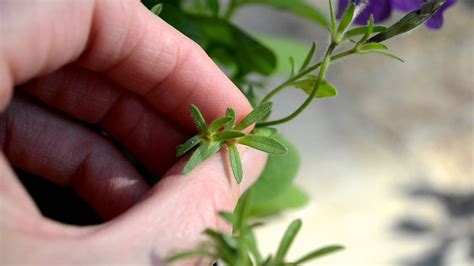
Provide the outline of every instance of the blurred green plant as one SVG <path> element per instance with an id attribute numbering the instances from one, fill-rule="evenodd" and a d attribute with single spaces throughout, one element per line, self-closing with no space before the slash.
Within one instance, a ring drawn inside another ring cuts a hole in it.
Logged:
<path id="1" fill-rule="evenodd" d="M 198 43 L 224 70 L 247 97 L 255 110 L 237 124 L 233 110 L 228 108 L 226 116 L 207 124 L 196 105 L 190 107 L 199 133 L 177 148 L 177 157 L 193 152 L 182 172 L 186 174 L 226 146 L 234 177 L 239 184 L 244 176 L 237 144 L 245 145 L 270 153 L 265 169 L 257 181 L 241 198 L 234 213 L 220 213 L 221 217 L 233 225 L 234 231 L 231 236 L 209 229 L 204 232 L 211 241 L 200 246 L 197 250 L 184 252 L 170 258 L 171 262 L 190 256 L 206 256 L 223 261 L 228 265 L 297 265 L 341 249 L 341 246 L 332 246 L 316 250 L 292 262 L 285 261 L 285 256 L 302 224 L 298 219 L 290 224 L 275 254 L 264 259 L 258 250 L 250 218 L 277 214 L 284 210 L 303 206 L 310 199 L 305 192 L 292 184 L 299 166 L 299 156 L 297 150 L 273 127 L 293 120 L 300 115 L 314 100 L 336 96 L 338 91 L 325 77 L 330 64 L 348 56 L 375 53 L 403 62 L 399 57 L 390 53 L 388 47 L 382 42 L 416 28 L 438 11 L 444 0 L 427 0 L 419 9 L 408 14 L 392 26 L 375 25 L 373 16 L 367 21 L 367 25 L 353 28 L 352 23 L 362 7 L 353 0 L 337 23 L 332 2 L 329 0 L 329 19 L 316 7 L 304 0 L 230 0 L 226 6 L 217 0 L 141 0 L 151 11 Z M 254 37 L 233 24 L 232 17 L 242 7 L 251 5 L 264 5 L 302 17 L 329 30 L 330 42 L 319 62 L 314 63 L 319 48 L 314 42 L 307 53 L 290 54 L 286 51 L 298 51 L 303 46 L 299 42 L 271 37 Z M 271 121 L 272 98 L 287 88 L 295 88 L 307 94 L 306 100 L 289 115 Z M 264 90 L 264 82 L 255 81 L 255 75 L 263 78 L 276 74 L 290 74 L 283 82 L 268 92 Z M 252 126 L 253 130 L 249 133 L 244 130 Z"/>

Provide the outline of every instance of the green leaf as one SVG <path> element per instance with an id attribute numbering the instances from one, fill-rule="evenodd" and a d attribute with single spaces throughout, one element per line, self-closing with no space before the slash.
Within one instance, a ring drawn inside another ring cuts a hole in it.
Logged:
<path id="1" fill-rule="evenodd" d="M 287 60 L 289 57 L 293 57 L 296 65 L 301 64 L 305 59 L 307 55 L 307 44 L 303 41 L 289 38 L 270 36 L 263 35 L 259 35 L 257 39 L 269 48 L 275 52 L 277 65 L 276 67 L 275 74 L 285 76 L 291 71 L 291 63 Z"/>
<path id="2" fill-rule="evenodd" d="M 205 121 L 203 116 L 197 106 L 193 105 L 191 105 L 191 113 L 195 123 L 200 131 L 203 132 L 207 132 L 208 129 L 207 128 L 206 121 Z"/>
<path id="3" fill-rule="evenodd" d="M 272 107 L 272 103 L 270 102 L 265 102 L 257 107 L 240 122 L 235 128 L 237 130 L 243 130 L 264 118 L 271 112 Z"/>
<path id="4" fill-rule="evenodd" d="M 388 47 L 381 43 L 369 43 L 367 44 L 362 46 L 358 48 L 358 53 L 366 54 L 369 53 L 376 53 L 381 54 L 390 58 L 393 59 L 397 60 L 403 63 L 405 61 L 404 60 L 395 55 L 388 52 Z"/>
<path id="5" fill-rule="evenodd" d="M 330 13 L 330 31 L 334 37 L 336 33 L 336 27 L 337 25 L 335 16 L 334 9 L 333 5 L 332 0 L 327 0 L 329 1 Z"/>
<path id="6" fill-rule="evenodd" d="M 151 13 L 152 11 L 155 15 L 159 16 L 163 8 L 163 6 L 160 2 L 160 4 L 157 4 L 151 8 Z"/>
<path id="7" fill-rule="evenodd" d="M 310 199 L 309 195 L 302 190 L 298 187 L 292 185 L 284 191 L 280 193 L 274 198 L 260 203 L 256 202 L 251 204 L 250 216 L 255 217 L 265 217 L 278 214 L 285 210 L 301 208 L 308 203 Z"/>
<path id="8" fill-rule="evenodd" d="M 231 119 L 228 123 L 225 128 L 227 130 L 233 129 L 235 125 L 236 116 L 235 115 L 235 111 L 231 108 L 227 108 L 226 113 L 226 117 L 230 117 Z"/>
<path id="9" fill-rule="evenodd" d="M 321 248 L 311 252 L 294 262 L 294 264 L 298 265 L 309 261 L 322 256 L 329 255 L 329 254 L 343 250 L 344 248 L 343 246 L 335 245 L 333 246 L 329 246 Z"/>
<path id="10" fill-rule="evenodd" d="M 264 75 L 270 75 L 276 69 L 276 58 L 273 52 L 254 38 L 225 19 L 194 14 L 187 14 L 174 7 L 164 4 L 165 12 L 161 13 L 161 18 L 198 43 L 210 56 L 219 61 L 234 64 L 237 69 L 235 75 L 242 76 L 248 73 L 258 73 Z"/>
<path id="11" fill-rule="evenodd" d="M 277 132 L 277 129 L 273 128 L 265 127 L 260 127 L 262 128 L 258 128 L 254 129 L 252 133 L 257 136 L 269 137 L 273 137 Z"/>
<path id="12" fill-rule="evenodd" d="M 195 150 L 193 154 L 188 161 L 183 169 L 183 174 L 186 175 L 188 174 L 203 161 L 205 160 L 206 153 L 208 149 L 208 145 L 202 144 Z"/>
<path id="13" fill-rule="evenodd" d="M 211 132 L 215 132 L 219 130 L 222 127 L 228 123 L 231 122 L 232 118 L 227 116 L 219 119 L 218 119 L 211 123 L 211 124 L 208 129 Z"/>
<path id="14" fill-rule="evenodd" d="M 221 217 L 226 221 L 230 223 L 231 225 L 236 226 L 237 224 L 237 218 L 233 213 L 229 212 L 226 212 L 222 211 L 218 213 L 220 217 Z"/>
<path id="15" fill-rule="evenodd" d="M 351 3 L 345 11 L 342 17 L 337 31 L 339 33 L 337 34 L 342 34 L 346 32 L 347 29 L 351 24 L 353 20 L 354 16 L 355 8 L 355 4 L 353 3 Z"/>
<path id="16" fill-rule="evenodd" d="M 374 28 L 374 18 L 372 14 L 369 19 L 369 20 L 366 33 L 364 35 L 360 41 L 359 40 L 358 44 L 364 44 L 369 39 L 373 32 Z"/>
<path id="17" fill-rule="evenodd" d="M 193 257 L 211 257 L 211 254 L 204 250 L 192 250 L 190 251 L 186 251 L 178 253 L 168 258 L 167 257 L 167 262 L 170 263 L 172 263 L 181 260 Z"/>
<path id="18" fill-rule="evenodd" d="M 266 164 L 262 173 L 255 183 L 247 191 L 244 195 L 248 194 L 252 194 L 249 204 L 253 206 L 257 204 L 263 204 L 277 197 L 286 191 L 291 184 L 298 171 L 300 163 L 300 158 L 297 149 L 286 139 L 279 135 L 275 135 L 274 138 L 278 139 L 278 141 L 284 144 L 288 149 L 288 153 L 282 156 L 280 155 L 269 155 Z M 242 204 L 240 200 L 238 206 Z"/>
<path id="19" fill-rule="evenodd" d="M 364 45 L 359 48 L 359 51 L 363 53 L 366 52 L 370 52 L 374 50 L 378 50 L 387 51 L 388 49 L 389 48 L 385 45 L 381 43 L 371 43 Z"/>
<path id="20" fill-rule="evenodd" d="M 267 5 L 273 8 L 284 11 L 290 12 L 301 17 L 308 19 L 326 28 L 329 24 L 323 12 L 322 12 L 313 5 L 304 0 L 237 0 L 239 5 L 248 4 L 256 4 Z"/>
<path id="21" fill-rule="evenodd" d="M 202 162 L 204 161 L 214 154 L 219 151 L 223 144 L 221 142 L 217 142 L 213 141 L 208 143 L 203 143 L 196 149 L 191 157 L 183 169 L 183 174 L 186 175 L 188 174 L 196 167 Z"/>
<path id="22" fill-rule="evenodd" d="M 381 50 L 373 50 L 369 52 L 371 53 L 375 53 L 383 55 L 391 59 L 393 59 L 403 63 L 406 62 L 403 59 L 389 52 Z"/>
<path id="23" fill-rule="evenodd" d="M 213 137 L 213 139 L 216 141 L 227 141 L 227 140 L 239 138 L 245 136 L 245 133 L 240 132 L 242 131 L 230 130 L 227 130 L 216 133 Z"/>
<path id="24" fill-rule="evenodd" d="M 189 139 L 183 144 L 178 146 L 177 149 L 177 157 L 180 157 L 189 151 L 197 145 L 202 142 L 202 137 L 199 135 L 197 135 Z"/>
<path id="25" fill-rule="evenodd" d="M 239 144 L 245 145 L 265 152 L 268 153 L 278 155 L 283 155 L 287 153 L 288 149 L 282 144 L 276 140 L 272 138 L 260 136 L 252 135 L 247 135 L 239 139 Z"/>
<path id="26" fill-rule="evenodd" d="M 258 249 L 257 242 L 255 235 L 252 230 L 248 229 L 250 230 L 246 230 L 244 237 L 244 240 L 247 247 L 249 251 L 252 255 L 254 258 L 257 265 L 261 265 L 262 263 L 262 256 Z"/>
<path id="27" fill-rule="evenodd" d="M 219 1 L 217 0 L 207 0 L 207 5 L 211 11 L 213 16 L 217 17 L 219 14 Z"/>
<path id="28" fill-rule="evenodd" d="M 369 42 L 382 42 L 397 36 L 408 32 L 416 28 L 424 23 L 434 15 L 441 7 L 445 2 L 445 0 L 432 0 L 424 3 L 419 10 L 415 10 L 408 14 L 403 17 L 397 22 L 384 31 L 369 39 Z"/>
<path id="29" fill-rule="evenodd" d="M 274 260 L 278 263 L 282 263 L 290 247 L 294 240 L 302 225 L 302 223 L 300 219 L 296 219 L 289 225 L 281 241 Z"/>
<path id="30" fill-rule="evenodd" d="M 368 26 L 361 26 L 363 27 L 358 27 L 350 30 L 345 33 L 346 38 L 352 38 L 361 35 L 365 35 L 368 31 Z M 373 26 L 373 33 L 376 33 L 381 32 L 387 29 L 385 26 Z"/>
<path id="31" fill-rule="evenodd" d="M 325 98 L 337 96 L 337 90 L 332 84 L 325 80 L 321 83 L 320 87 L 317 92 L 315 97 L 318 98 Z M 315 76 L 309 76 L 306 79 L 294 82 L 293 85 L 297 88 L 301 89 L 302 90 L 309 95 L 310 95 L 316 83 L 317 79 Z"/>
<path id="32" fill-rule="evenodd" d="M 294 76 L 295 72 L 295 59 L 293 57 L 289 57 L 290 71 L 290 78 Z"/>
<path id="33" fill-rule="evenodd" d="M 243 172 L 242 165 L 238 149 L 237 149 L 236 145 L 233 144 L 228 146 L 229 150 L 229 156 L 230 162 L 234 177 L 237 183 L 240 184 L 242 180 L 243 176 Z"/>
<path id="34" fill-rule="evenodd" d="M 224 234 L 211 229 L 207 229 L 204 231 L 204 235 L 208 236 L 214 243 L 214 245 L 218 251 L 218 253 L 219 257 L 225 261 L 232 261 L 235 257 L 236 253 L 236 249 L 238 245 L 236 241 L 230 237 Z"/>
<path id="35" fill-rule="evenodd" d="M 208 144 L 206 154 L 205 152 L 204 160 L 208 159 L 210 157 L 216 153 L 222 148 L 223 144 L 222 142 L 213 141 Z"/>
<path id="36" fill-rule="evenodd" d="M 310 63 L 314 56 L 316 52 L 316 49 L 317 47 L 315 42 L 313 42 L 311 47 L 307 55 L 306 56 L 304 61 L 299 70 L 300 72 L 306 68 Z"/>

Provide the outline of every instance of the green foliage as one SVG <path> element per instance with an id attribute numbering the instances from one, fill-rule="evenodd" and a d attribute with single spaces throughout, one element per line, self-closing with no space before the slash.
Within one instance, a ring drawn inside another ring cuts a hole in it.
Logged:
<path id="1" fill-rule="evenodd" d="M 279 214 L 286 210 L 301 208 L 308 203 L 310 199 L 309 195 L 300 188 L 294 185 L 292 185 L 272 199 L 261 202 L 252 202 L 250 209 L 249 215 L 252 217 L 265 217 Z"/>
<path id="2" fill-rule="evenodd" d="M 275 255 L 269 255 L 264 259 L 260 251 L 253 231 L 255 226 L 249 223 L 248 217 L 252 194 L 247 194 L 242 197 L 242 202 L 233 213 L 223 212 L 219 213 L 222 219 L 233 225 L 234 232 L 230 235 L 210 229 L 206 229 L 204 233 L 210 241 L 200 246 L 195 250 L 185 251 L 168 258 L 168 262 L 174 262 L 183 259 L 193 257 L 208 257 L 212 259 L 219 259 L 227 265 L 246 266 L 269 266 L 298 265 L 335 252 L 342 250 L 342 246 L 334 245 L 321 248 L 310 252 L 293 262 L 286 259 L 286 256 L 298 233 L 302 226 L 302 221 L 298 219 L 293 221 L 288 227 L 281 240 Z"/>
<path id="3" fill-rule="evenodd" d="M 281 156 L 277 155 L 269 155 L 264 170 L 256 182 L 249 188 L 247 193 L 252 195 L 250 206 L 253 206 L 267 202 L 277 197 L 290 187 L 298 171 L 300 164 L 300 157 L 296 148 L 286 139 L 279 135 L 274 135 L 274 139 L 276 139 L 285 146 L 287 147 L 288 151 L 285 155 Z"/>
<path id="4" fill-rule="evenodd" d="M 315 97 L 318 98 L 322 98 L 333 97 L 337 95 L 337 90 L 332 84 L 325 80 L 324 80 L 320 86 L 320 87 Z M 313 76 L 308 76 L 307 78 L 293 83 L 294 86 L 304 91 L 305 93 L 310 94 L 315 85 L 317 81 L 317 77 Z"/>
<path id="5" fill-rule="evenodd" d="M 242 0 L 236 0 L 237 4 L 240 5 L 256 4 L 267 5 L 273 8 L 283 11 L 290 12 L 296 15 L 307 19 L 311 21 L 324 27 L 327 27 L 329 24 L 323 12 L 322 12 L 317 8 L 313 5 L 304 0 Z"/>
<path id="6" fill-rule="evenodd" d="M 228 148 L 229 158 L 235 180 L 240 183 L 243 177 L 243 170 L 236 144 L 246 145 L 268 153 L 281 155 L 287 153 L 287 148 L 277 140 L 270 136 L 265 136 L 245 133 L 243 130 L 255 123 L 259 122 L 263 118 L 271 111 L 272 103 L 264 103 L 256 108 L 242 120 L 239 124 L 235 125 L 235 111 L 229 108 L 226 113 L 226 117 L 220 118 L 214 121 L 208 126 L 198 107 L 191 105 L 191 114 L 197 127 L 199 134 L 194 136 L 181 145 L 177 146 L 177 157 L 182 156 L 196 147 L 197 147 L 183 169 L 183 174 L 188 174 L 201 163 L 220 150 L 225 144 Z"/>

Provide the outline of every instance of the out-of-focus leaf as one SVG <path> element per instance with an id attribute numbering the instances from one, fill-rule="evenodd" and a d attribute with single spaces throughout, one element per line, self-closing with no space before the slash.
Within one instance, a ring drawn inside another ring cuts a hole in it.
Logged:
<path id="1" fill-rule="evenodd" d="M 283 11 L 290 12 L 301 17 L 308 19 L 324 27 L 328 27 L 329 23 L 326 18 L 323 12 L 313 5 L 307 1 L 303 0 L 236 0 L 240 5 L 249 4 L 254 4 L 267 5 L 273 8 Z"/>
<path id="2" fill-rule="evenodd" d="M 273 50 L 276 56 L 277 67 L 276 68 L 275 74 L 285 76 L 291 71 L 291 64 L 288 60 L 291 56 L 294 60 L 296 65 L 302 64 L 304 62 L 308 52 L 308 44 L 302 41 L 291 39 L 276 37 L 264 36 L 260 35 L 256 38 L 266 46 Z"/>
<path id="3" fill-rule="evenodd" d="M 278 249 L 274 259 L 277 265 L 283 263 L 285 257 L 291 245 L 296 237 L 296 236 L 301 228 L 302 224 L 302 222 L 300 219 L 296 219 L 289 225 L 281 241 Z"/>
<path id="4" fill-rule="evenodd" d="M 330 83 L 325 80 L 321 84 L 319 89 L 316 95 L 316 98 L 322 98 L 333 97 L 337 95 L 337 91 L 335 87 Z M 309 95 L 312 91 L 316 82 L 316 77 L 312 76 L 311 76 L 306 79 L 298 81 L 293 83 L 294 86 L 302 90 Z"/>
<path id="5" fill-rule="evenodd" d="M 311 252 L 294 262 L 295 265 L 298 265 L 320 257 L 328 255 L 332 253 L 340 251 L 344 249 L 344 247 L 337 245 L 333 245 L 335 246 L 329 246 L 318 249 Z"/>
<path id="6" fill-rule="evenodd" d="M 248 73 L 254 72 L 266 75 L 272 74 L 276 67 L 276 57 L 272 51 L 255 39 L 240 29 L 229 22 L 223 19 L 211 17 L 187 14 L 171 6 L 164 5 L 165 12 L 161 13 L 161 17 L 170 24 L 198 43 L 202 47 L 211 55 L 218 54 L 223 63 L 231 61 L 236 63 L 239 75 L 244 75 Z"/>
<path id="7" fill-rule="evenodd" d="M 249 204 L 252 206 L 256 204 L 262 204 L 275 198 L 287 190 L 290 186 L 298 170 L 300 162 L 300 158 L 297 149 L 286 139 L 279 135 L 272 136 L 288 148 L 287 154 L 282 156 L 274 155 L 269 155 L 266 165 L 262 173 L 256 182 L 248 190 L 245 194 L 250 193 L 252 194 L 251 200 Z"/>
<path id="8" fill-rule="evenodd" d="M 293 185 L 283 192 L 279 194 L 276 198 L 260 203 L 252 203 L 250 211 L 250 216 L 255 217 L 264 217 L 278 214 L 284 210 L 300 208 L 309 202 L 310 198 L 308 194 L 299 188 Z"/>

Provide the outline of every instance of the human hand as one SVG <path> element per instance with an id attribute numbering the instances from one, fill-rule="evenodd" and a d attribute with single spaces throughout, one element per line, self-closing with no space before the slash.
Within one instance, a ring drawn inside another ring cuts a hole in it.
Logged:
<path id="1" fill-rule="evenodd" d="M 176 161 L 175 147 L 185 141 L 195 129 L 188 110 L 191 103 L 198 105 L 208 121 L 223 116 L 227 107 L 233 107 L 240 119 L 252 110 L 246 99 L 198 46 L 147 10 L 138 0 L 106 0 L 60 1 L 0 0 L 0 111 L 0 145 L 3 152 L 0 157 L 0 264 L 24 263 L 47 264 L 106 264 L 161 265 L 165 257 L 181 249 L 191 248 L 202 240 L 201 232 L 207 227 L 229 231 L 228 225 L 215 216 L 217 211 L 232 209 L 243 190 L 251 184 L 263 168 L 265 157 L 263 153 L 243 148 L 241 154 L 246 176 L 241 186 L 236 184 L 224 156 L 213 156 L 185 177 L 180 174 L 184 161 Z M 61 224 L 43 217 L 14 175 L 9 164 L 58 184 L 70 187 L 108 222 L 97 226 L 80 227 Z M 84 124 L 98 124 L 115 140 L 121 143 L 130 151 L 154 174 L 165 176 L 152 189 L 110 141 L 88 128 Z M 19 86 L 12 98 L 13 86 Z"/>

